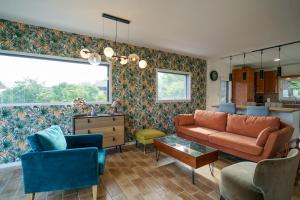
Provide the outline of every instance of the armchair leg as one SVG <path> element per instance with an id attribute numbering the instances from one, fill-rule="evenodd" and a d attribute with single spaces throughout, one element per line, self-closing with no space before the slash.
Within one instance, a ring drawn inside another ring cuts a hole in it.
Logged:
<path id="1" fill-rule="evenodd" d="M 35 198 L 35 193 L 32 193 L 28 194 L 28 198 L 27 196 L 28 200 L 34 200 Z"/>
<path id="2" fill-rule="evenodd" d="M 93 186 L 92 187 L 93 200 L 97 200 L 97 185 L 95 185 Z"/>

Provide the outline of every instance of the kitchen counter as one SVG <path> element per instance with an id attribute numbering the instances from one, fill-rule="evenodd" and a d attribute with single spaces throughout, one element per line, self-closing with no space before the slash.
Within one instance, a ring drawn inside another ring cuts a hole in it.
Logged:
<path id="1" fill-rule="evenodd" d="M 268 109 L 272 112 L 293 112 L 300 111 L 300 108 L 296 108 L 284 107 L 271 107 Z M 247 106 L 237 105 L 236 108 L 242 110 L 248 109 L 247 108 Z M 211 107 L 217 108 L 220 106 L 218 105 L 216 105 L 214 106 Z"/>

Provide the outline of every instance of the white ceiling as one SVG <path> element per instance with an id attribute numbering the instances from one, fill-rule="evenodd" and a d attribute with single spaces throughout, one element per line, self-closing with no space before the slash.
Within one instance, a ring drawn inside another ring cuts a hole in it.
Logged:
<path id="1" fill-rule="evenodd" d="M 192 56 L 209 58 L 225 56 L 264 47 L 300 40 L 300 0 L 150 0 L 45 0 L 0 0 L 0 18 L 22 22 L 86 35 L 103 37 L 103 21 L 101 16 L 103 12 L 131 20 L 130 29 L 130 43 L 135 45 L 153 48 Z M 105 38 L 114 38 L 114 23 L 105 19 Z M 300 54 L 300 45 L 287 53 L 290 62 L 299 62 Z M 128 42 L 127 26 L 120 24 L 119 29 L 120 40 Z M 267 57 L 265 53 L 265 62 L 271 62 L 275 56 L 270 52 L 271 56 Z M 252 56 L 253 63 L 259 60 L 259 56 Z"/>

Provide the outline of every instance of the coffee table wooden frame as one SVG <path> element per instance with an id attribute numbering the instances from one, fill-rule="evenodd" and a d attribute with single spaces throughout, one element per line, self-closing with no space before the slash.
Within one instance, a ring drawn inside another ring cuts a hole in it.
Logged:
<path id="1" fill-rule="evenodd" d="M 192 167 L 192 182 L 194 185 L 194 170 L 208 164 L 210 169 L 211 175 L 214 176 L 214 162 L 218 160 L 218 150 L 212 151 L 214 152 L 205 153 L 202 155 L 196 157 L 194 156 L 189 155 L 189 154 L 179 150 L 159 141 L 159 140 L 154 139 L 154 145 L 156 149 L 156 161 L 158 161 L 159 160 L 160 152 L 162 152 L 186 164 L 191 167 Z"/>

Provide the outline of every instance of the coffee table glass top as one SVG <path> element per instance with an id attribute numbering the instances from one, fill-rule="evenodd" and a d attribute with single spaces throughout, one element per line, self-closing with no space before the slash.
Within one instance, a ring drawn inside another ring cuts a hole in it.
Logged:
<path id="1" fill-rule="evenodd" d="M 170 135 L 156 139 L 155 140 L 166 145 L 171 147 L 175 149 L 185 153 L 194 157 L 198 157 L 202 155 L 207 154 L 212 152 L 217 151 L 216 149 L 203 145 L 197 143 L 177 136 L 175 135 Z"/>

